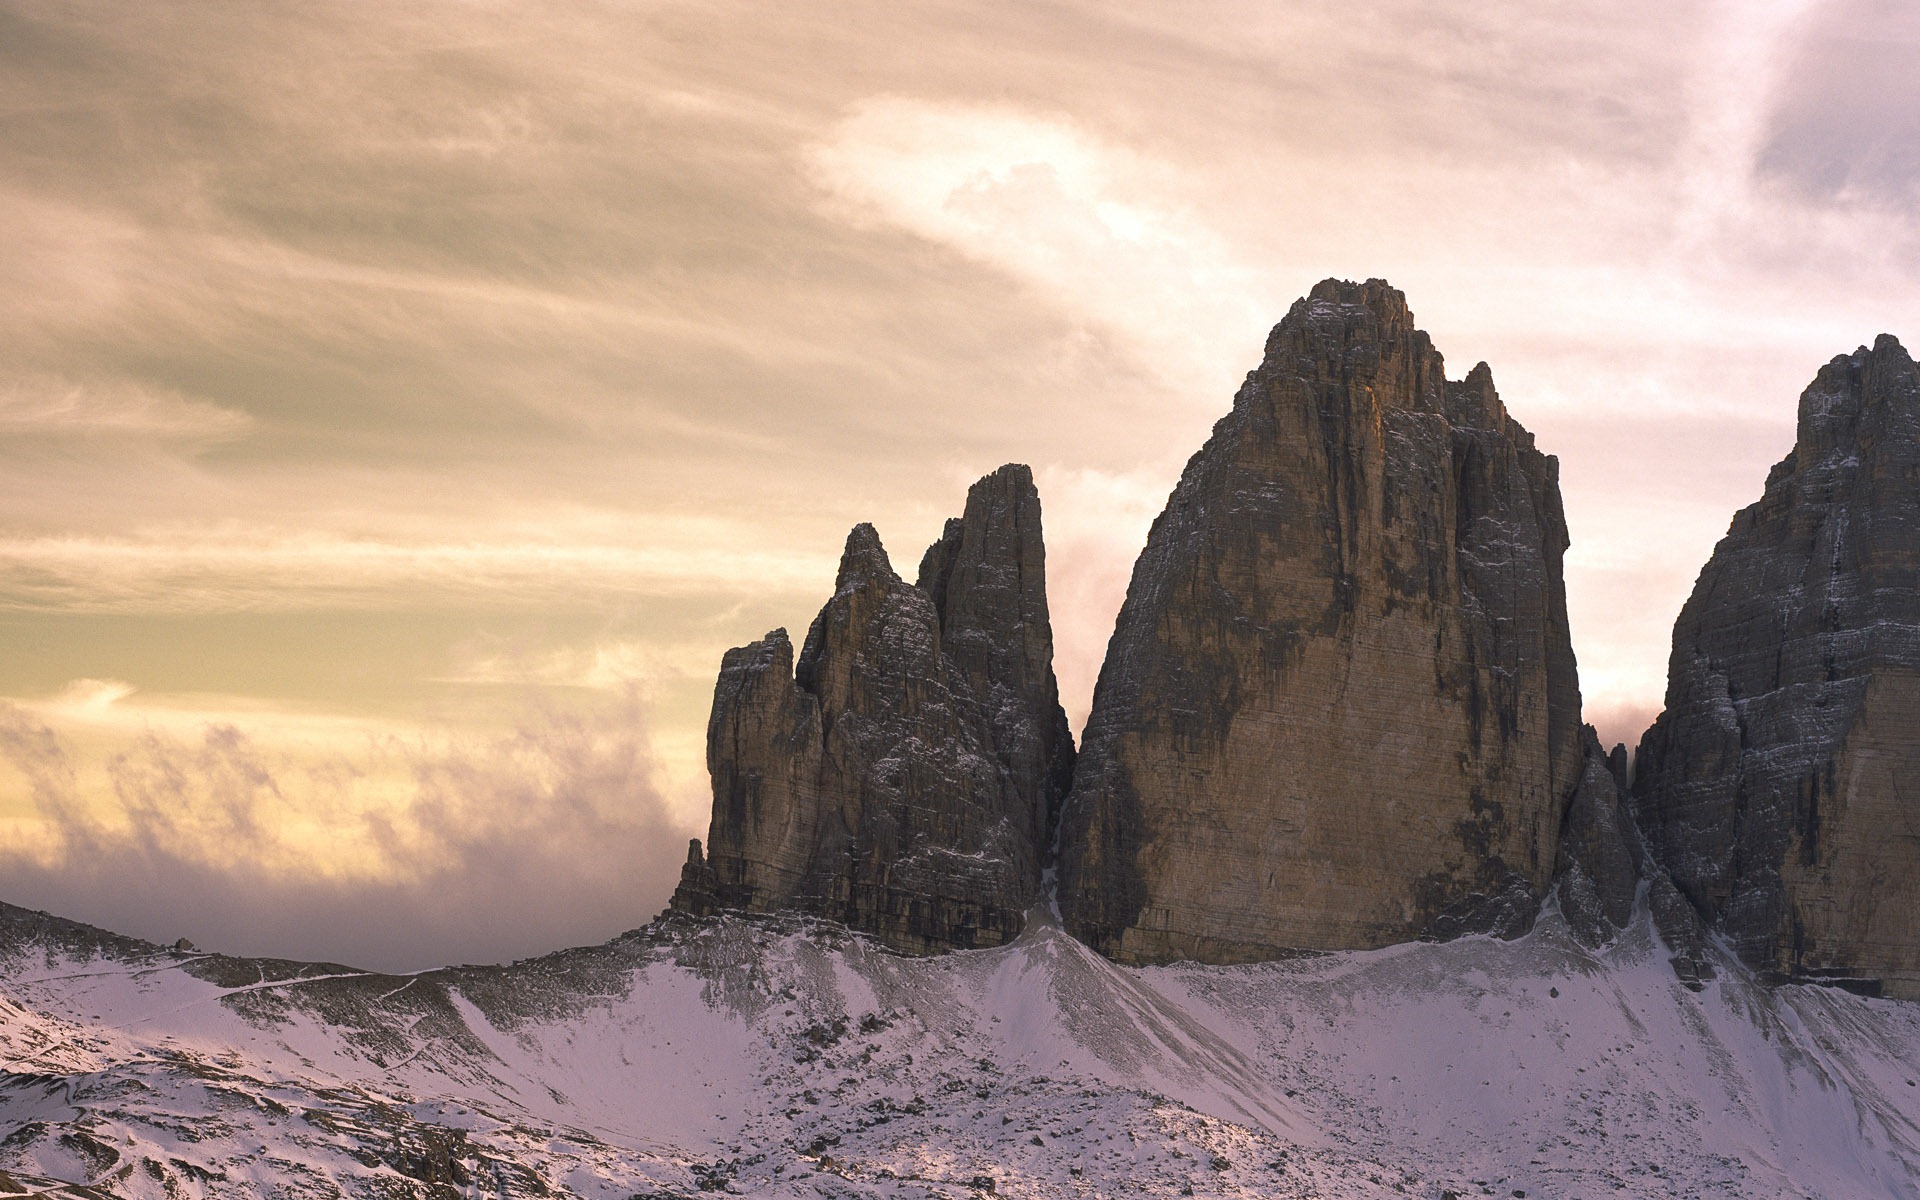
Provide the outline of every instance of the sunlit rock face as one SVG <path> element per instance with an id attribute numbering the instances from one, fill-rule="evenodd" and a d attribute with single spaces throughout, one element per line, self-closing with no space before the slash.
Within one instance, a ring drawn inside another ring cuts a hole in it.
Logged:
<path id="1" fill-rule="evenodd" d="M 1882 335 L 1873 347 L 1831 360 L 1800 398 L 1796 447 L 1770 474 L 1761 500 L 1738 513 L 1699 577 L 1675 627 L 1665 711 L 1644 737 L 1636 765 L 1635 811 L 1654 852 L 1686 897 L 1747 963 L 1777 978 L 1839 979 L 1899 996 L 1920 997 L 1920 380 L 1913 361 L 1893 338 Z"/>
<path id="2" fill-rule="evenodd" d="M 927 553 L 921 588 L 897 576 L 871 525 L 859 525 L 849 535 L 833 598 L 820 611 L 797 658 L 784 630 L 726 653 L 707 734 L 715 807 L 706 854 L 694 847 L 672 906 L 682 911 L 796 911 L 830 917 L 910 953 L 999 944 L 1016 936 L 1037 893 L 1051 810 L 1072 771 L 1072 748 L 1053 675 L 1037 495 L 1026 467 L 1007 467 L 974 486 L 965 513 Z"/>
<path id="3" fill-rule="evenodd" d="M 1100 677 L 1060 838 L 1060 905 L 1071 930 L 1124 962 L 1257 960 L 1297 949 L 1364 948 L 1426 935 L 1527 929 L 1552 875 L 1565 800 L 1583 771 L 1578 689 L 1560 570 L 1567 539 L 1554 463 L 1504 411 L 1484 364 L 1456 383 L 1391 286 L 1327 280 L 1293 306 L 1205 447 L 1189 463 L 1138 562 Z"/>

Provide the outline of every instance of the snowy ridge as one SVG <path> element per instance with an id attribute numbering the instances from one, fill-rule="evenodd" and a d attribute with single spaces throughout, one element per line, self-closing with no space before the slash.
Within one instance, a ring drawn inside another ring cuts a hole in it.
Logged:
<path id="1" fill-rule="evenodd" d="M 1920 1197 L 1920 1006 L 1811 987 L 1764 988 L 1732 961 L 1698 994 L 1678 984 L 1645 920 L 1597 956 L 1577 947 L 1555 914 L 1514 943 L 1479 938 L 1237 967 L 1117 968 L 1065 935 L 1043 910 L 1011 946 L 928 958 L 900 957 L 828 925 L 778 920 L 672 921 L 592 947 L 498 968 L 455 968 L 408 977 L 162 950 L 13 908 L 0 912 L 0 1192 L 71 1185 L 121 1197 L 269 1196 L 916 1197 L 1155 1195 L 1369 1197 L 1513 1196 Z"/>

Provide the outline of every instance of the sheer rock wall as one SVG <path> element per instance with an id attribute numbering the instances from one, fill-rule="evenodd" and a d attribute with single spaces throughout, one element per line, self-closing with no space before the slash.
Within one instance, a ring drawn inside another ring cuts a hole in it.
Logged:
<path id="1" fill-rule="evenodd" d="M 1076 754 L 1052 667 L 1053 649 L 1039 499 L 1029 467 L 1011 463 L 972 485 L 962 517 L 948 520 L 941 538 L 928 548 L 920 564 L 917 585 L 932 601 L 940 620 L 942 653 L 985 707 L 993 746 L 1027 813 L 1027 836 L 1041 849 L 1048 847 L 1058 810 L 1071 784 Z"/>

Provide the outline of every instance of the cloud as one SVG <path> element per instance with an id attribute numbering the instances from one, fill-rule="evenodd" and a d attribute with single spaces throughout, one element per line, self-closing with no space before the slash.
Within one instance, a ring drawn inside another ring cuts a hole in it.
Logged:
<path id="1" fill-rule="evenodd" d="M 659 796 L 639 702 L 629 693 L 590 711 L 541 708 L 511 732 L 484 739 L 371 740 L 362 752 L 299 756 L 266 748 L 234 725 L 207 725 L 194 739 L 150 730 L 107 758 L 104 794 L 90 793 L 76 752 L 51 726 L 17 705 L 0 706 L 0 756 L 26 780 L 38 821 L 19 819 L 1 850 L 9 899 L 161 941 L 187 936 L 206 949 L 340 961 L 400 971 L 462 960 L 489 961 L 599 940 L 643 923 L 664 905 L 689 837 Z"/>
<path id="2" fill-rule="evenodd" d="M 457 648 L 460 660 L 455 670 L 442 678 L 445 683 L 575 688 L 599 691 L 619 691 L 634 685 L 635 680 L 674 681 L 697 678 L 704 684 L 718 661 L 708 646 L 664 645 L 655 640 L 637 638 L 597 638 L 590 643 L 536 649 L 495 638 L 478 639 Z"/>
<path id="3" fill-rule="evenodd" d="M 48 703 L 47 707 L 71 719 L 96 720 L 106 717 L 116 704 L 129 697 L 137 690 L 130 684 L 117 680 L 89 679 L 74 680 Z"/>
<path id="4" fill-rule="evenodd" d="M 1920 52 L 1920 16 L 1899 0 L 1839 0 L 1818 6 L 1791 46 L 1781 47 L 1779 85 L 1769 97 L 1755 144 L 1758 174 L 1810 203 L 1912 209 L 1920 193 L 1920 102 L 1912 85 L 1914 60 Z"/>
<path id="5" fill-rule="evenodd" d="M 144 439 L 196 443 L 216 443 L 244 436 L 255 423 L 246 413 L 186 397 L 176 392 L 154 389 L 124 379 L 82 383 L 58 377 L 29 377 L 0 382 L 0 438 L 13 442 L 34 436 L 71 439 Z"/>
<path id="6" fill-rule="evenodd" d="M 0 606 L 84 612 L 170 613 L 363 607 L 393 608 L 446 603 L 449 597 L 484 604 L 563 600 L 575 602 L 586 592 L 679 596 L 731 591 L 749 577 L 770 593 L 788 592 L 813 584 L 821 573 L 817 555 L 769 547 L 756 535 L 690 519 L 657 529 L 657 537 L 614 544 L 566 536 L 567 530 L 548 530 L 536 539 L 420 542 L 241 526 L 186 527 L 122 537 L 0 537 Z"/>
<path id="7" fill-rule="evenodd" d="M 1008 272 L 1070 313 L 1101 322 L 1121 336 L 1116 343 L 1181 387 L 1229 388 L 1237 362 L 1271 322 L 1275 300 L 1263 282 L 1184 201 L 1173 165 L 1107 142 L 1068 119 L 997 106 L 944 104 L 891 95 L 863 101 L 808 156 L 813 175 L 850 220 L 890 222 Z"/>
<path id="8" fill-rule="evenodd" d="M 1731 226 L 1752 220 L 1754 160 L 1766 135 L 1767 116 L 1782 68 L 1794 45 L 1789 37 L 1817 0 L 1769 0 L 1722 6 L 1714 25 L 1718 34 L 1706 47 L 1706 57 L 1691 77 L 1689 136 L 1682 149 L 1681 204 L 1676 223 L 1676 243 L 1684 254 L 1719 250 L 1713 242 L 1726 236 Z"/>

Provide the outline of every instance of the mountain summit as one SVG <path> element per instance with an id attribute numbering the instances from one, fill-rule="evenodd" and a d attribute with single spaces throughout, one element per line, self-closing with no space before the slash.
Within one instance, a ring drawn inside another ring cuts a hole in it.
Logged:
<path id="1" fill-rule="evenodd" d="M 1504 410 L 1484 363 L 1455 383 L 1399 292 L 1385 283 L 1326 280 L 1292 307 L 1205 447 L 1192 458 L 1141 554 L 1103 666 L 1060 839 L 1061 907 L 1069 929 L 1120 961 L 1244 961 L 1301 949 L 1360 949 L 1427 935 L 1528 929 L 1551 877 L 1562 810 L 1583 769 L 1578 688 L 1560 568 L 1567 537 L 1553 461 Z"/>
<path id="2" fill-rule="evenodd" d="M 1568 540 L 1554 461 L 1506 411 L 1484 362 L 1455 381 L 1398 291 L 1378 280 L 1321 282 L 1292 307 L 1150 530 L 1112 636 L 1077 759 L 1053 679 L 1038 496 L 1027 468 L 1009 465 L 979 481 L 909 584 L 896 575 L 872 526 L 852 530 L 835 589 L 796 657 L 783 630 L 725 656 L 708 734 L 715 806 L 707 849 L 694 845 L 673 909 L 825 915 L 910 953 L 1003 944 L 1018 935 L 1051 867 L 1064 929 L 1118 963 L 1236 963 L 1481 932 L 1514 938 L 1555 910 L 1583 946 L 1603 947 L 1646 911 L 1680 980 L 1704 988 L 1716 972 L 1715 935 L 1762 975 L 1920 997 L 1920 844 L 1906 782 L 1920 771 L 1920 372 L 1892 337 L 1830 362 L 1801 399 L 1798 444 L 1715 551 L 1675 629 L 1667 703 L 1630 772 L 1624 747 L 1607 754 L 1583 723 L 1561 571 Z"/>

